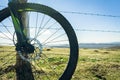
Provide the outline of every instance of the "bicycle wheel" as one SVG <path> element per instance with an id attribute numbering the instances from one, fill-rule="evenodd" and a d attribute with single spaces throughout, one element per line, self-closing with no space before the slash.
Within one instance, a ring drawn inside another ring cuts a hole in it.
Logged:
<path id="1" fill-rule="evenodd" d="M 71 79 L 76 67 L 78 58 L 78 44 L 76 36 L 74 31 L 71 25 L 70 24 L 60 13 L 53 9 L 47 6 L 39 4 L 27 3 L 23 4 L 14 4 L 14 6 L 19 13 L 26 12 L 28 12 L 27 13 L 29 17 L 29 26 L 27 27 L 29 30 L 29 36 L 30 36 L 29 40 L 31 44 L 35 47 L 35 49 L 34 53 L 38 53 L 38 55 L 30 55 L 30 59 L 23 58 L 21 59 L 27 60 L 31 60 L 30 63 L 32 68 L 32 72 L 35 80 L 58 80 L 56 79 L 63 80 L 69 80 Z M 0 70 L 0 75 L 1 79 L 4 79 L 4 76 L 8 76 L 8 78 L 15 79 L 15 77 L 13 77 L 15 71 L 15 67 L 11 67 L 12 65 L 16 65 L 15 64 L 16 59 L 15 58 L 16 54 L 14 50 L 13 52 L 14 47 L 8 46 L 10 44 L 15 43 L 15 36 L 14 31 L 13 24 L 10 25 L 12 22 L 10 18 L 6 19 L 7 16 L 3 17 L 6 18 L 3 20 L 0 16 L 1 24 L 0 22 L 2 28 L 0 32 L 0 40 L 3 40 L 0 44 L 9 42 L 10 43 L 8 45 L 4 45 L 4 47 L 0 45 L 2 48 L 0 49 L 4 48 L 4 53 L 0 53 L 3 55 L 0 57 L 1 62 L 0 63 L 3 66 L 0 66 L 1 72 Z M 9 70 L 12 76 L 5 74 L 8 72 L 4 73 L 10 66 L 10 70 Z M 8 52 L 5 51 L 8 50 Z"/>

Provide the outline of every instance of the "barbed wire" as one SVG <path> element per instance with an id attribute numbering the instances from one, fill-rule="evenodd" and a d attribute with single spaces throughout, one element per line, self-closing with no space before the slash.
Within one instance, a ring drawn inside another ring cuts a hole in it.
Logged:
<path id="1" fill-rule="evenodd" d="M 104 14 L 95 13 L 83 12 L 70 11 L 60 11 L 58 12 L 64 13 L 77 14 L 85 15 L 98 16 L 111 17 L 120 18 L 120 15 L 116 16 L 117 15 Z M 0 5 L 0 7 L 5 7 L 7 6 Z"/>
<path id="2" fill-rule="evenodd" d="M 119 14 L 118 16 L 114 15 L 104 14 L 94 13 L 90 13 L 84 12 L 86 13 L 82 12 L 76 12 L 64 11 L 60 11 L 58 12 L 64 13 L 77 14 L 84 15 L 97 16 L 109 17 L 120 18 Z"/>
<path id="3" fill-rule="evenodd" d="M 86 32 L 84 31 L 88 32 L 86 31 L 91 32 L 105 32 L 116 33 L 120 33 L 120 31 L 112 30 L 101 30 L 97 29 L 99 30 L 93 29 L 86 29 L 74 28 L 75 31 L 79 31 L 80 32 L 81 31 Z M 43 29 L 54 30 L 58 30 L 60 28 L 40 28 Z M 13 28 L 13 26 L 6 26 L 9 27 Z M 1 25 L 0 25 L 1 28 L 3 26 Z M 32 28 L 36 28 L 34 27 L 29 27 Z M 62 28 L 61 29 L 62 31 Z"/>
<path id="4" fill-rule="evenodd" d="M 73 29 L 76 31 L 83 31 L 96 32 L 107 32 L 116 33 L 120 33 L 120 31 L 107 30 L 98 30 L 86 29 Z"/>

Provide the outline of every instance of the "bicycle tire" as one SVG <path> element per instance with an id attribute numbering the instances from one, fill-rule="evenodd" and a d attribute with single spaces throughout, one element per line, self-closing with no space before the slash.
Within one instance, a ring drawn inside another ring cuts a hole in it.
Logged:
<path id="1" fill-rule="evenodd" d="M 0 11 L 0 16 L 1 14 L 0 18 L 0 22 L 6 18 L 10 16 L 10 12 L 8 7 L 6 8 L 5 8 Z"/>
<path id="2" fill-rule="evenodd" d="M 57 11 L 47 6 L 40 4 L 29 3 L 26 3 L 22 4 L 11 4 L 14 5 L 16 11 L 21 12 L 25 12 L 23 11 L 27 12 L 31 11 L 35 12 L 39 12 L 49 16 L 56 20 L 62 27 L 66 33 L 68 37 L 70 46 L 70 54 L 69 61 L 65 70 L 59 79 L 60 80 L 69 80 L 71 79 L 76 67 L 78 59 L 78 44 L 76 35 L 71 25 L 64 16 L 63 16 Z M 10 15 L 8 9 L 4 11 L 2 11 L 1 10 L 0 15 L 1 17 L 3 13 L 8 13 L 7 14 L 7 15 L 5 14 L 5 16 L 1 18 L 0 16 L 0 21 L 4 20 L 6 18 Z"/>

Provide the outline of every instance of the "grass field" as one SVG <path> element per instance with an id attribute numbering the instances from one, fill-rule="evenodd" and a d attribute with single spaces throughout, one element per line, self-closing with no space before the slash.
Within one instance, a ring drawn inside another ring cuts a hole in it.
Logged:
<path id="1" fill-rule="evenodd" d="M 77 68 L 72 78 L 72 80 L 120 80 L 120 49 L 114 48 L 110 48 L 112 49 L 80 49 L 79 56 L 79 58 Z M 54 57 L 55 58 L 49 58 L 48 62 L 49 61 L 54 61 L 54 65 L 64 65 L 66 62 L 64 61 L 68 60 L 65 58 L 69 55 L 63 54 L 59 54 L 59 56 L 55 54 Z M 10 51 L 13 52 L 11 51 L 15 48 L 13 47 L 0 47 L 0 67 L 2 63 L 3 66 L 3 61 L 5 65 L 6 64 L 7 64 L 7 60 L 6 62 L 5 64 L 5 62 L 6 58 L 5 56 L 3 60 L 3 57 L 6 51 L 6 55 L 9 50 Z M 0 80 L 14 80 L 13 77 L 14 76 L 15 76 L 12 71 L 9 73 L 4 71 L 5 73 L 2 72 L 2 69 L 0 72 L 0 76 L 4 77 L 1 79 L 0 77 Z M 54 48 L 49 51 L 51 53 L 56 51 L 61 52 L 61 49 L 54 49 Z M 59 70 L 55 70 L 61 72 L 60 70 L 62 69 L 59 68 L 55 68 Z M 66 53 L 67 51 L 67 49 L 63 49 L 65 50 L 62 52 Z M 9 64 L 12 64 L 16 61 L 11 61 L 13 62 L 9 62 Z M 49 74 L 54 77 L 54 74 L 50 73 Z M 3 74 L 8 74 L 3 76 L 2 76 Z M 51 78 L 53 79 L 51 80 L 57 80 L 55 79 Z M 60 62 L 56 62 L 56 60 L 58 61 Z M 8 57 L 9 55 L 9 54 L 7 55 Z M 44 66 L 46 65 L 41 65 Z M 15 60 L 14 58 L 13 60 Z M 62 64 L 63 62 L 64 64 Z M 8 69 L 7 71 L 9 71 Z M 44 78 L 43 80 L 45 80 Z M 47 51 L 46 52 L 47 54 Z"/>
<path id="2" fill-rule="evenodd" d="M 120 80 L 120 49 L 117 49 L 114 48 L 110 49 L 80 49 L 79 61 L 78 64 L 76 71 L 73 77 L 73 80 Z"/>

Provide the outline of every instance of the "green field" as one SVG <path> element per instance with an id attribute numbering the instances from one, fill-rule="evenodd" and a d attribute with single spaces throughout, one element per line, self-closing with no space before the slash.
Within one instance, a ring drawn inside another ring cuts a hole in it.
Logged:
<path id="1" fill-rule="evenodd" d="M 117 49 L 114 48 L 110 49 L 80 49 L 79 61 L 78 64 L 76 71 L 73 77 L 73 80 L 120 80 L 120 49 Z"/>
<path id="2" fill-rule="evenodd" d="M 79 55 L 79 59 L 78 63 L 77 68 L 72 78 L 72 80 L 120 80 L 120 49 L 114 48 L 110 48 L 112 49 L 80 49 Z M 15 64 L 15 51 L 14 53 L 12 52 L 14 49 L 14 47 L 0 47 L 0 77 L 3 77 L 1 78 L 0 79 L 1 80 L 12 80 L 16 79 L 13 77 L 15 76 L 14 72 L 15 72 L 12 66 L 13 65 Z M 50 64 L 56 65 L 60 65 L 61 67 L 64 66 L 64 64 L 66 64 L 67 59 L 68 55 L 64 54 L 60 54 L 58 53 L 59 55 L 54 54 L 54 55 L 50 57 L 48 61 L 52 63 Z M 67 51 L 67 49 L 64 49 L 64 51 L 61 51 L 61 49 L 55 49 L 53 48 L 49 51 L 43 51 L 47 53 L 48 52 L 52 53 L 57 51 L 58 52 L 62 52 L 66 53 Z M 46 68 L 48 70 L 46 70 L 53 78 L 50 79 L 53 80 L 57 80 L 55 79 L 54 78 L 54 74 L 50 73 L 48 69 Z M 56 68 L 55 68 L 57 72 L 61 72 L 62 71 L 59 71 L 63 69 L 60 69 L 60 67 Z M 14 57 L 14 58 L 10 57 L 13 55 L 9 55 L 9 50 L 12 54 L 13 53 Z M 4 62 L 5 66 L 3 67 L 6 69 L 1 68 L 1 64 L 2 66 Z M 13 58 L 10 60 L 12 60 L 11 62 L 6 60 L 9 58 Z M 9 64 L 11 64 L 12 65 L 8 67 Z M 45 66 L 43 63 L 41 66 Z M 43 79 L 42 77 L 42 80 L 46 80 L 48 79 Z"/>

